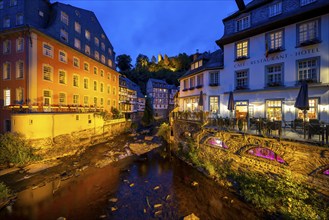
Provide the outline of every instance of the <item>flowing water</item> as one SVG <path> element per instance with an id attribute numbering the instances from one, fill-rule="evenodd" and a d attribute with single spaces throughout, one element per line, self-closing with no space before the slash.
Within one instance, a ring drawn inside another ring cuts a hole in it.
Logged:
<path id="1" fill-rule="evenodd" d="M 201 219 L 257 219 L 262 217 L 251 206 L 241 201 L 235 196 L 219 186 L 198 171 L 181 161 L 164 153 L 159 149 L 138 157 L 130 157 L 102 168 L 95 168 L 91 167 L 85 170 L 83 175 L 73 177 L 63 181 L 59 179 L 35 189 L 30 188 L 19 193 L 15 203 L 0 212 L 0 219 L 17 219 L 21 220 L 28 219 L 57 219 L 62 216 L 68 219 L 152 219 L 181 219 L 185 216 L 193 213 Z"/>

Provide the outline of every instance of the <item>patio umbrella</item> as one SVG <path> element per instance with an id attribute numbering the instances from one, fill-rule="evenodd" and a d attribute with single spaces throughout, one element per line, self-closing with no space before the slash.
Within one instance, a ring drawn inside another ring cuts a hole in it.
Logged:
<path id="1" fill-rule="evenodd" d="M 203 106 L 203 91 L 200 91 L 199 99 L 198 104 L 198 106 Z"/>
<path id="2" fill-rule="evenodd" d="M 232 113 L 232 112 L 234 109 L 234 103 L 233 92 L 230 92 L 229 95 L 228 105 L 227 109 Z"/>
<path id="3" fill-rule="evenodd" d="M 295 107 L 303 111 L 304 118 L 303 122 L 304 120 L 303 126 L 304 124 L 304 138 L 306 137 L 305 128 L 305 121 L 307 110 L 309 110 L 308 92 L 308 85 L 306 81 L 304 79 L 301 86 L 297 97 L 296 100 L 294 107 Z"/>

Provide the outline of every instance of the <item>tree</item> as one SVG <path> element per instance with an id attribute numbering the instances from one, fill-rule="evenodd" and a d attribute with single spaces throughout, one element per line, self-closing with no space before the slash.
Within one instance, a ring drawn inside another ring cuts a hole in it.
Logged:
<path id="1" fill-rule="evenodd" d="M 142 118 L 142 123 L 144 126 L 148 126 L 152 125 L 152 124 L 154 120 L 154 114 L 153 109 L 152 102 L 150 97 L 147 97 L 146 100 L 144 114 Z"/>
<path id="2" fill-rule="evenodd" d="M 155 56 L 152 56 L 151 61 L 152 63 L 156 64 L 157 61 Z"/>
<path id="3" fill-rule="evenodd" d="M 149 63 L 149 58 L 145 55 L 141 54 L 140 53 L 136 59 L 136 69 L 137 71 L 141 71 L 146 70 Z"/>
<path id="4" fill-rule="evenodd" d="M 121 73 L 125 73 L 130 71 L 132 68 L 131 62 L 132 60 L 130 56 L 125 54 L 123 54 L 116 57 L 117 66 L 120 70 Z"/>

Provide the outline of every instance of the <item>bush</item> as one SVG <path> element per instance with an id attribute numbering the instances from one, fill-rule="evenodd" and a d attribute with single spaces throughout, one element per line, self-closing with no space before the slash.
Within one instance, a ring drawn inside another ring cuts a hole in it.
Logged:
<path id="1" fill-rule="evenodd" d="M 4 183 L 0 182 L 0 201 L 2 201 L 9 197 L 11 194 L 10 190 L 8 188 Z"/>
<path id="2" fill-rule="evenodd" d="M 168 143 L 170 142 L 170 133 L 171 129 L 169 124 L 165 123 L 162 123 L 158 130 L 157 135 L 161 137 Z"/>
<path id="3" fill-rule="evenodd" d="M 37 161 L 35 160 L 41 159 L 33 154 L 33 149 L 29 146 L 24 138 L 20 134 L 16 133 L 6 133 L 1 135 L 0 136 L 0 164 L 13 163 L 17 165 L 23 165 L 32 161 Z"/>

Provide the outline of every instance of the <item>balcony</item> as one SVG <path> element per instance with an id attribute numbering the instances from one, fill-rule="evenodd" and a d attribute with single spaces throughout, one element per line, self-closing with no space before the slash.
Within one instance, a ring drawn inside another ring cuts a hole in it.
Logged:
<path id="1" fill-rule="evenodd" d="M 91 112 L 101 112 L 105 111 L 103 106 L 83 105 L 58 105 L 55 104 L 51 105 L 11 105 L 4 107 L 9 110 L 13 113 L 72 113 Z"/>

